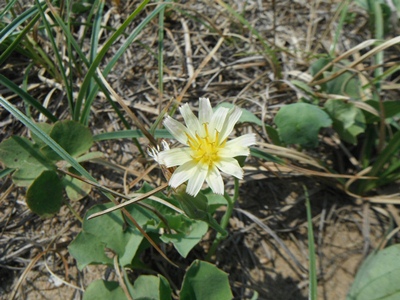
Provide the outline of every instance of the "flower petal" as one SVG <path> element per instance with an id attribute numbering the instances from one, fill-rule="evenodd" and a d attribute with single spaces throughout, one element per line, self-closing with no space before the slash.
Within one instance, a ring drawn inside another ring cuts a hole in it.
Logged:
<path id="1" fill-rule="evenodd" d="M 184 164 L 178 167 L 174 172 L 171 177 L 169 181 L 169 185 L 174 188 L 176 188 L 185 182 L 195 174 L 196 168 L 197 163 L 193 161 L 189 161 Z"/>
<path id="2" fill-rule="evenodd" d="M 221 175 L 218 169 L 214 166 L 209 170 L 207 177 L 206 176 L 206 181 L 207 183 L 215 194 L 223 194 L 224 192 L 224 183 Z"/>
<path id="3" fill-rule="evenodd" d="M 201 125 L 205 123 L 209 123 L 213 115 L 213 111 L 209 100 L 208 98 L 199 98 L 199 121 Z"/>
<path id="4" fill-rule="evenodd" d="M 228 157 L 221 157 L 219 161 L 215 162 L 215 164 L 220 170 L 229 175 L 235 176 L 236 178 L 241 179 L 243 178 L 243 171 L 236 159 Z"/>
<path id="5" fill-rule="evenodd" d="M 182 124 L 169 116 L 167 116 L 164 121 L 163 123 L 164 125 L 171 134 L 181 143 L 185 145 L 187 145 L 187 141 L 188 139 L 186 134 L 187 132 L 187 128 Z"/>
<path id="6" fill-rule="evenodd" d="M 249 155 L 249 150 L 248 146 L 250 146 L 256 144 L 256 138 L 255 134 L 251 133 L 250 134 L 246 134 L 242 136 L 240 136 L 227 142 L 224 148 L 219 151 L 218 154 L 219 156 L 224 157 L 245 156 Z"/>
<path id="7" fill-rule="evenodd" d="M 194 137 L 195 139 L 196 134 L 203 134 L 204 128 L 203 130 L 203 126 L 201 126 L 199 121 L 192 111 L 187 103 L 180 107 L 180 111 L 183 117 L 189 132 L 191 133 L 192 137 Z"/>
<path id="8" fill-rule="evenodd" d="M 185 147 L 187 148 L 175 148 L 163 151 L 158 153 L 158 161 L 159 163 L 164 165 L 168 168 L 175 166 L 181 165 L 193 159 L 191 155 L 190 156 L 191 152 L 190 148 Z"/>
<path id="9" fill-rule="evenodd" d="M 218 151 L 218 156 L 222 158 L 232 158 L 238 156 L 247 156 L 251 153 L 250 152 L 248 147 L 240 147 L 242 146 L 236 147 L 238 146 L 234 147 L 227 146 Z"/>
<path id="10" fill-rule="evenodd" d="M 198 163 L 195 169 L 195 171 L 191 178 L 189 178 L 186 190 L 187 194 L 194 196 L 196 196 L 200 190 L 205 180 L 208 173 L 208 166 L 206 166 L 202 163 Z"/>
<path id="11" fill-rule="evenodd" d="M 214 112 L 209 125 L 209 129 L 211 134 L 214 134 L 214 130 L 216 130 L 220 133 L 222 131 L 224 124 L 226 121 L 229 110 L 228 108 L 220 107 Z"/>
<path id="12" fill-rule="evenodd" d="M 239 119 L 242 113 L 242 110 L 238 107 L 236 106 L 229 110 L 229 111 L 223 127 L 220 133 L 219 138 L 220 143 L 222 143 L 229 135 L 232 131 L 235 125 Z"/>

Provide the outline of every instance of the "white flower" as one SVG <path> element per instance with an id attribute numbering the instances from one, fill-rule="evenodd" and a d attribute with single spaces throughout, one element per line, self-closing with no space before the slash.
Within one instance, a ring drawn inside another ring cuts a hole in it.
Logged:
<path id="1" fill-rule="evenodd" d="M 171 187 L 176 188 L 188 180 L 186 192 L 191 195 L 196 196 L 200 190 L 205 180 L 215 194 L 224 194 L 224 185 L 220 171 L 240 179 L 243 177 L 243 171 L 234 156 L 247 156 L 249 153 L 249 146 L 256 144 L 256 138 L 254 134 L 247 134 L 228 141 L 228 137 L 239 119 L 241 115 L 242 111 L 236 106 L 231 109 L 220 107 L 214 113 L 208 98 L 200 98 L 199 105 L 199 115 L 197 119 L 193 113 L 188 104 L 183 105 L 180 110 L 186 124 L 186 126 L 168 116 L 163 123 L 169 132 L 181 143 L 188 147 L 168 149 L 158 153 L 156 161 L 168 168 L 179 166 L 173 173 L 169 181 Z"/>

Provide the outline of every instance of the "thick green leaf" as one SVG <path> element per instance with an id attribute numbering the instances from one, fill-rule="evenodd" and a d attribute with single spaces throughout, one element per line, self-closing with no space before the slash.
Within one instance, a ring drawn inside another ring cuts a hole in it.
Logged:
<path id="1" fill-rule="evenodd" d="M 357 140 L 357 135 L 364 132 L 366 127 L 365 123 L 365 119 L 360 109 L 356 107 L 353 103 L 346 103 L 341 100 L 328 100 L 325 104 L 325 108 L 328 113 L 333 121 L 333 127 L 343 140 L 349 143 L 356 144 Z"/>
<path id="2" fill-rule="evenodd" d="M 278 131 L 274 128 L 268 125 L 265 125 L 265 128 L 269 138 L 271 142 L 275 145 L 282 146 L 282 143 L 280 139 Z"/>
<path id="3" fill-rule="evenodd" d="M 247 110 L 246 109 L 242 109 L 242 114 L 239 120 L 239 122 L 243 122 L 242 123 L 246 122 L 253 123 L 257 125 L 262 126 L 263 125 L 260 119 L 255 116 L 254 114 Z M 226 102 L 222 102 L 224 103 L 220 103 L 216 108 L 221 107 L 229 108 L 229 109 L 235 106 L 234 104 Z"/>
<path id="4" fill-rule="evenodd" d="M 393 300 L 400 299 L 400 245 L 398 244 L 389 247 L 377 252 L 372 253 L 363 263 L 357 273 L 356 277 L 348 294 L 347 300 Z"/>
<path id="5" fill-rule="evenodd" d="M 341 75 L 327 82 L 325 92 L 329 94 L 332 94 L 349 96 L 355 99 L 360 99 L 360 94 L 361 84 L 355 74 L 350 72 L 346 72 Z M 326 72 L 323 74 L 327 77 L 331 76 L 335 72 Z"/>
<path id="6" fill-rule="evenodd" d="M 53 126 L 54 125 L 42 122 L 40 123 L 36 123 L 37 127 L 41 129 L 42 131 L 48 135 L 50 135 L 51 129 L 52 131 Z M 45 145 L 46 145 L 44 141 L 39 138 L 35 133 L 31 132 L 31 137 L 35 144 L 41 147 Z"/>
<path id="7" fill-rule="evenodd" d="M 266 160 L 267 161 L 276 162 L 274 163 L 280 164 L 284 164 L 284 160 L 283 160 L 280 158 L 265 152 L 259 149 L 251 147 L 250 150 L 250 152 L 251 156 Z"/>
<path id="8" fill-rule="evenodd" d="M 63 182 L 68 198 L 73 201 L 78 201 L 82 199 L 88 195 L 91 190 L 91 185 L 83 181 L 73 177 L 66 175 L 64 178 Z M 69 172 L 74 172 L 73 168 L 70 168 Z"/>
<path id="9" fill-rule="evenodd" d="M 383 114 L 385 119 L 400 115 L 400 101 L 387 101 L 380 103 L 377 101 L 372 100 L 368 100 L 364 102 L 373 107 L 379 112 L 381 111 L 381 106 L 382 104 L 384 110 Z M 363 111 L 367 123 L 372 123 L 381 121 L 379 117 L 370 113 L 366 111 Z"/>
<path id="10" fill-rule="evenodd" d="M 214 265 L 207 262 L 196 260 L 190 266 L 185 275 L 180 295 L 181 300 L 193 299 L 200 300 L 229 300 L 233 298 L 229 284 L 228 274 L 220 270 Z"/>
<path id="11" fill-rule="evenodd" d="M 28 186 L 45 170 L 55 169 L 55 166 L 43 156 L 39 150 L 39 148 L 30 141 L 23 137 L 13 136 L 3 141 L 0 145 L 0 160 L 9 168 L 17 169 L 16 170 L 13 175 L 13 181 L 18 186 Z"/>
<path id="12" fill-rule="evenodd" d="M 40 176 L 35 179 L 27 191 L 26 196 L 26 201 L 30 209 L 35 213 L 42 217 L 47 217 L 57 213 L 61 207 L 63 199 L 63 187 L 60 179 L 55 171 L 47 171 L 42 172 Z"/>
<path id="13" fill-rule="evenodd" d="M 210 214 L 213 214 L 218 208 L 222 206 L 226 206 L 228 204 L 227 200 L 223 195 L 219 195 L 212 192 L 211 188 L 207 188 L 207 189 L 203 191 L 204 195 L 207 197 L 208 205 L 208 210 Z"/>
<path id="14" fill-rule="evenodd" d="M 126 300 L 127 298 L 122 288 L 120 287 L 118 282 L 101 280 L 97 280 L 92 282 L 86 290 L 83 296 L 83 300 Z"/>
<path id="15" fill-rule="evenodd" d="M 106 256 L 105 251 L 106 244 L 103 242 L 101 242 L 99 238 L 93 234 L 81 231 L 71 243 L 68 247 L 70 254 L 76 259 L 78 268 L 82 272 L 83 268 L 90 264 L 107 264 L 112 265 L 112 259 Z"/>
<path id="16" fill-rule="evenodd" d="M 283 142 L 287 144 L 298 144 L 304 147 L 316 147 L 318 144 L 318 133 L 320 128 L 329 126 L 333 123 L 328 114 L 318 107 L 317 106 L 305 103 L 296 103 L 287 105 L 281 108 L 277 114 L 274 120 L 277 126 L 280 137 Z"/>
<path id="17" fill-rule="evenodd" d="M 331 62 L 331 59 L 329 58 L 322 57 L 313 62 L 310 67 L 310 72 L 312 76 L 314 76 L 327 65 Z M 320 79 L 319 77 L 318 79 Z"/>
<path id="18" fill-rule="evenodd" d="M 172 291 L 168 282 L 164 277 L 160 275 L 156 276 L 148 275 L 140 275 L 135 281 L 132 293 L 133 300 L 170 300 Z"/>
<path id="19" fill-rule="evenodd" d="M 84 153 L 89 150 L 93 143 L 93 138 L 91 133 L 89 129 L 83 125 L 77 122 L 69 120 L 56 122 L 50 133 L 50 137 L 56 142 L 69 154 L 73 157 L 76 157 Z M 48 157 L 54 160 L 61 160 L 60 156 L 53 151 L 49 146 L 45 146 L 41 149 L 46 155 Z"/>
<path id="20" fill-rule="evenodd" d="M 182 257 L 186 258 L 189 253 L 201 240 L 208 230 L 208 224 L 202 221 L 192 220 L 188 220 L 191 222 L 184 222 L 187 224 L 185 232 L 174 233 L 168 234 L 164 234 L 161 236 L 161 240 L 166 243 L 171 242 Z"/>
<path id="21" fill-rule="evenodd" d="M 97 213 L 114 205 L 111 204 L 104 205 L 96 205 L 87 212 L 83 225 L 83 232 L 90 233 L 98 238 L 97 244 L 99 242 L 106 244 L 106 247 L 114 251 L 119 257 L 120 263 L 122 266 L 126 266 L 130 264 L 143 239 L 142 234 L 132 226 L 128 226 L 125 230 L 125 224 L 122 216 L 122 212 L 118 210 L 87 221 L 87 217 L 94 213 Z M 131 205 L 126 208 L 130 211 L 137 222 L 142 225 L 148 221 L 153 217 L 148 213 L 146 219 L 146 213 L 142 208 L 135 205 Z"/>

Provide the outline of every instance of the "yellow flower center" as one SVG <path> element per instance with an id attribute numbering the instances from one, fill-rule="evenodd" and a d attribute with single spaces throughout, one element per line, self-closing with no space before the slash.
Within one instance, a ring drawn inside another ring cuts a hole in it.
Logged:
<path id="1" fill-rule="evenodd" d="M 215 133 L 211 136 L 208 127 L 208 123 L 204 123 L 205 133 L 205 137 L 200 137 L 197 132 L 195 138 L 194 138 L 187 134 L 188 140 L 188 144 L 192 151 L 192 157 L 195 161 L 200 162 L 204 164 L 209 166 L 218 161 L 219 157 L 218 153 L 225 143 L 225 141 L 218 145 L 218 138 L 219 132 L 215 130 Z"/>

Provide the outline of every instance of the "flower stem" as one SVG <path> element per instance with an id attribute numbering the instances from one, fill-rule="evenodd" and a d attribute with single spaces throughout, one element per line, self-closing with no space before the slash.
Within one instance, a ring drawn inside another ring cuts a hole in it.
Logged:
<path id="1" fill-rule="evenodd" d="M 224 196 L 227 201 L 227 207 L 226 211 L 221 220 L 220 227 L 224 230 L 227 226 L 230 218 L 231 218 L 235 202 L 236 202 L 238 197 L 239 191 L 239 181 L 236 177 L 234 180 L 234 195 L 232 199 L 225 191 Z M 206 261 L 210 261 L 212 256 L 214 255 L 221 241 L 227 237 L 227 234 L 224 235 L 219 232 L 218 232 L 216 237 L 212 244 L 206 257 Z"/>
<path id="2" fill-rule="evenodd" d="M 81 224 L 83 223 L 83 219 L 81 218 L 77 212 L 70 204 L 70 203 L 67 202 L 69 201 L 65 201 L 66 206 L 67 206 L 72 213 L 78 220 Z"/>

